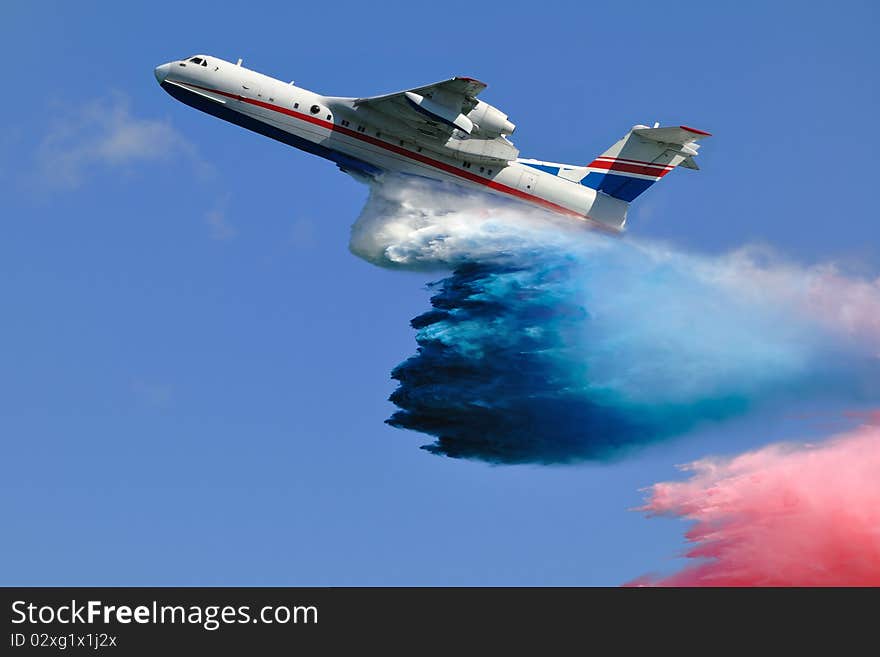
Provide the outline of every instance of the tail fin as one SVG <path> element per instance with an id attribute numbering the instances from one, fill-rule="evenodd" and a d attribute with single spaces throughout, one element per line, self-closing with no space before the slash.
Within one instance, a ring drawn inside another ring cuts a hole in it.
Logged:
<path id="1" fill-rule="evenodd" d="M 628 202 L 632 201 L 657 181 L 678 166 L 694 169 L 699 169 L 694 160 L 699 148 L 697 141 L 711 135 L 707 132 L 684 126 L 651 128 L 639 125 L 628 132 L 625 136 L 587 166 L 587 174 L 579 181 L 584 185 L 618 199 Z"/>

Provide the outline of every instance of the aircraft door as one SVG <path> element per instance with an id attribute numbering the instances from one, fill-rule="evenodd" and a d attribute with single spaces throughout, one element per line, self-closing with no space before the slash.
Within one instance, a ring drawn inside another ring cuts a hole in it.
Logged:
<path id="1" fill-rule="evenodd" d="M 537 174 L 527 168 L 522 172 L 519 184 L 520 189 L 526 193 L 535 194 L 538 179 Z"/>

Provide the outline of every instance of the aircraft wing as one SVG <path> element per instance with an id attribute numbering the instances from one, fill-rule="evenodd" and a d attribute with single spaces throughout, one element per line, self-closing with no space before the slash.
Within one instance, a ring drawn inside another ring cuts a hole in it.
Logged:
<path id="1" fill-rule="evenodd" d="M 456 128 L 470 135 L 474 128 L 473 122 L 466 115 L 477 106 L 476 96 L 488 85 L 471 77 L 455 77 L 450 79 L 403 91 L 379 96 L 355 99 L 354 103 L 356 107 L 364 107 L 403 119 L 423 134 L 445 140 Z"/>
<path id="2" fill-rule="evenodd" d="M 355 99 L 354 106 L 379 113 L 405 125 L 408 131 L 427 147 L 468 160 L 489 162 L 496 166 L 505 166 L 507 162 L 516 159 L 519 152 L 504 135 L 513 132 L 515 126 L 507 120 L 507 116 L 491 106 L 476 100 L 476 96 L 486 88 L 486 84 L 471 77 L 455 77 L 450 79 L 395 93 L 372 97 Z"/>

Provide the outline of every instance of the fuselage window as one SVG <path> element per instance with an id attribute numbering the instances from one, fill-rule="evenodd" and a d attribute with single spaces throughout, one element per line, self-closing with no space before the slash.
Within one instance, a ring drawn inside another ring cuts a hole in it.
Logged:
<path id="1" fill-rule="evenodd" d="M 316 114 L 320 111 L 320 107 L 317 105 L 313 105 L 312 107 L 311 105 L 310 111 L 312 114 Z"/>
<path id="2" fill-rule="evenodd" d="M 332 116 L 331 114 L 327 114 L 326 119 L 329 120 L 327 121 L 332 120 Z"/>
<path id="3" fill-rule="evenodd" d="M 298 109 L 299 107 L 299 103 L 297 102 L 295 102 L 293 107 L 295 108 L 293 109 Z"/>

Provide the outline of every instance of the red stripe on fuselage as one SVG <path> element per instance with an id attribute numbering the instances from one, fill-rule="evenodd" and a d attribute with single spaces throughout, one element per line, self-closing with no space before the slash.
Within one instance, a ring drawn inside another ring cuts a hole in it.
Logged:
<path id="1" fill-rule="evenodd" d="M 494 181 L 485 179 L 474 173 L 460 170 L 454 166 L 382 141 L 377 138 L 337 125 L 332 122 L 262 101 L 223 91 L 202 86 L 189 82 L 177 82 L 193 87 L 289 116 L 359 140 L 384 149 L 456 176 L 543 207 L 555 212 L 588 220 L 598 229 L 615 234 L 620 232 L 587 216 L 547 200 Z"/>

